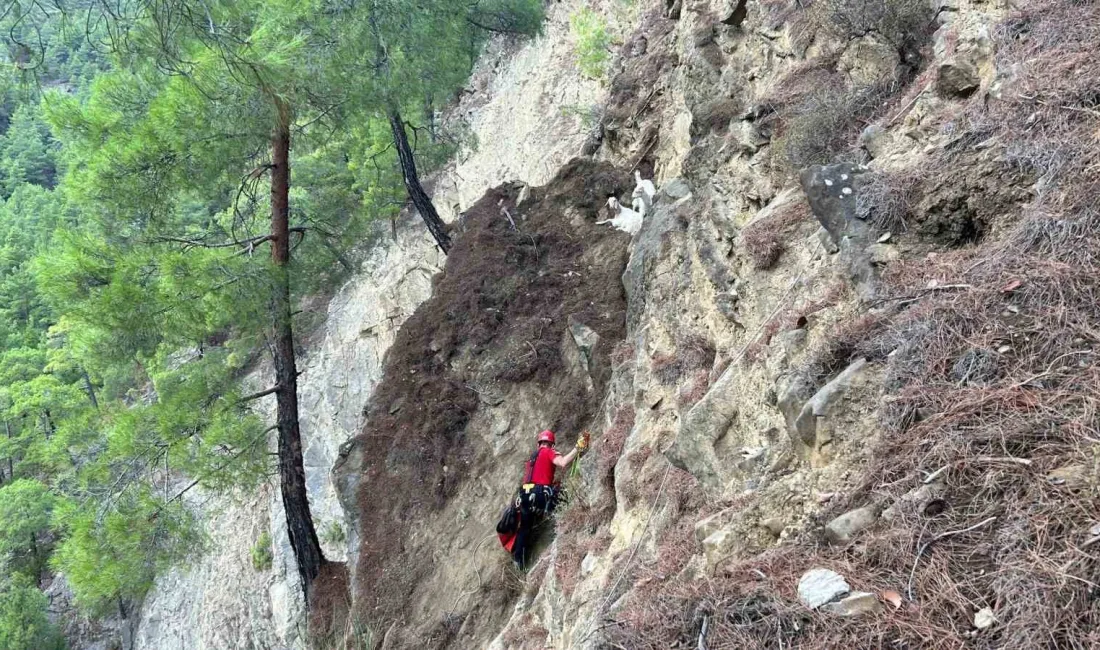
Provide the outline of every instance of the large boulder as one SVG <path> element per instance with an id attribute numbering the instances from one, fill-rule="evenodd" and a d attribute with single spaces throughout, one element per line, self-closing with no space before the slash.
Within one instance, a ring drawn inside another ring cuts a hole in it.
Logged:
<path id="1" fill-rule="evenodd" d="M 870 299 L 874 297 L 874 287 L 877 276 L 868 248 L 877 242 L 878 228 L 867 220 L 867 211 L 860 201 L 865 187 L 872 181 L 866 166 L 849 163 L 841 163 L 827 166 L 811 166 L 800 173 L 800 181 L 814 216 L 829 234 L 839 251 L 841 261 L 847 269 L 850 278 L 863 298 Z"/>
<path id="2" fill-rule="evenodd" d="M 869 87 L 893 75 L 900 62 L 900 57 L 897 49 L 880 36 L 871 33 L 851 41 L 841 55 L 837 65 L 838 71 L 846 74 L 854 87 Z"/>
<path id="3" fill-rule="evenodd" d="M 816 459 L 824 446 L 832 442 L 832 428 L 821 422 L 828 417 L 830 410 L 845 394 L 867 365 L 867 359 L 858 359 L 831 381 L 803 401 L 810 385 L 807 379 L 791 382 L 778 397 L 778 405 L 787 422 L 792 441 L 796 449 L 812 460 Z"/>
<path id="4" fill-rule="evenodd" d="M 966 57 L 952 57 L 938 65 L 938 74 L 936 82 L 936 91 L 939 96 L 949 99 L 960 99 L 970 97 L 981 87 L 981 77 L 977 65 Z"/>

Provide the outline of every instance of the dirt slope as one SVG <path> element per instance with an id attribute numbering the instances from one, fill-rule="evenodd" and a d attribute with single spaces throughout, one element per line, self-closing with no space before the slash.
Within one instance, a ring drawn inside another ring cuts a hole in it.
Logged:
<path id="1" fill-rule="evenodd" d="M 545 187 L 502 186 L 490 191 L 461 217 L 455 245 L 429 299 L 406 321 L 386 358 L 385 373 L 370 402 L 363 432 L 349 444 L 337 469 L 342 498 L 355 515 L 352 528 L 360 552 L 353 560 L 353 591 L 357 609 L 372 625 L 392 630 L 393 647 L 418 646 L 418 639 L 467 636 L 470 628 L 489 626 L 508 610 L 508 594 L 492 593 L 489 600 L 473 600 L 463 609 L 422 594 L 461 593 L 480 572 L 499 569 L 501 552 L 474 555 L 471 546 L 485 541 L 485 523 L 508 498 L 536 433 L 547 426 L 561 432 L 568 445 L 596 411 L 610 378 L 609 353 L 625 332 L 625 300 L 620 279 L 626 260 L 626 235 L 593 223 L 609 195 L 630 193 L 629 174 L 605 164 L 579 159 L 568 165 Z"/>

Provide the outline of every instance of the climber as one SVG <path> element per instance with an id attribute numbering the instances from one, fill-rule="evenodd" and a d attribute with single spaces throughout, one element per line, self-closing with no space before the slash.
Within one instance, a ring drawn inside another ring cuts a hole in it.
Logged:
<path id="1" fill-rule="evenodd" d="M 575 448 L 567 454 L 561 454 L 553 448 L 556 442 L 555 433 L 546 429 L 537 436 L 538 446 L 526 464 L 524 481 L 516 498 L 516 504 L 519 516 L 519 524 L 511 548 L 513 558 L 521 570 L 525 569 L 529 545 L 532 540 L 532 531 L 542 517 L 553 512 L 560 494 L 560 485 L 555 479 L 556 468 L 568 468 L 577 456 L 583 456 L 588 450 L 590 435 L 586 430 L 576 443 Z"/>

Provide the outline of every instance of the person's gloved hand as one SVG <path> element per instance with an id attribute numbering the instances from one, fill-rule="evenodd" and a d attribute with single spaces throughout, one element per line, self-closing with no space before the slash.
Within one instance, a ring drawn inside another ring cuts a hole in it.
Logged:
<path id="1" fill-rule="evenodd" d="M 591 434 L 586 430 L 578 440 L 576 444 L 576 448 L 579 455 L 584 455 L 588 450 L 590 442 L 590 438 Z"/>

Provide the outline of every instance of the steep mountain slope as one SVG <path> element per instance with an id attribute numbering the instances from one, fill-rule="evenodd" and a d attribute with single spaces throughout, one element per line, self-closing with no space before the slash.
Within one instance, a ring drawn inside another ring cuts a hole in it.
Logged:
<path id="1" fill-rule="evenodd" d="M 451 119 L 468 120 L 480 143 L 432 183 L 457 232 L 456 252 L 443 260 L 413 222 L 373 250 L 361 276 L 338 293 L 302 378 L 310 496 L 331 558 L 349 560 L 354 614 L 382 647 L 544 648 L 1094 647 L 1098 620 L 1096 399 L 1094 366 L 1097 227 L 1094 216 L 1099 12 L 1095 3 L 1051 0 L 1016 6 L 1006 0 L 910 1 L 678 0 L 671 2 L 593 5 L 616 37 L 607 86 L 584 78 L 575 63 L 569 17 L 589 3 L 555 3 L 545 35 L 531 44 L 494 43 Z M 162 579 L 145 604 L 136 638 L 138 648 L 302 647 L 302 621 L 278 503 L 269 493 L 240 504 L 208 504 L 216 551 L 196 566 Z M 549 425 L 567 442 L 588 426 L 595 442 L 532 572 L 516 575 L 491 529 L 538 431 Z M 661 188 L 653 211 L 634 239 L 593 225 L 608 195 L 629 196 L 635 167 Z M 803 576 L 814 568 L 837 572 L 846 583 L 809 607 Z M 274 572 L 252 569 L 249 550 L 268 528 L 275 538 Z"/>
<path id="2" fill-rule="evenodd" d="M 625 271 L 625 340 L 608 358 L 613 368 L 608 383 L 593 382 L 595 444 L 538 565 L 520 582 L 491 538 L 491 527 L 533 434 L 562 411 L 560 393 L 508 387 L 507 398 L 478 396 L 476 413 L 446 445 L 448 457 L 471 461 L 472 471 L 437 468 L 418 496 L 440 495 L 440 508 L 424 516 L 382 547 L 370 542 L 386 506 L 359 497 L 364 484 L 386 483 L 369 464 L 385 457 L 388 472 L 403 468 L 399 445 L 374 433 L 394 405 L 431 402 L 391 376 L 340 473 L 345 503 L 355 514 L 353 593 L 359 614 L 379 627 L 384 647 L 884 647 L 1089 647 L 1094 644 L 1096 564 L 1090 553 L 1097 521 L 1092 340 L 1095 229 L 1088 204 L 1095 153 L 1095 100 L 1086 88 L 1096 72 L 1097 9 L 1090 3 L 1049 1 L 1018 9 L 1000 2 L 682 2 L 646 6 L 637 31 L 624 40 L 596 140 L 581 150 L 622 170 L 654 169 L 662 192 L 631 248 Z M 453 352 L 447 373 L 468 371 L 548 335 L 518 331 L 471 366 L 471 352 L 431 343 L 442 322 L 425 310 L 401 339 L 428 343 L 424 355 Z M 803 576 L 815 568 L 838 572 L 845 585 L 814 602 Z M 451 259 L 439 285 L 468 272 L 472 257 Z M 593 202 L 565 195 L 582 219 L 596 219 Z M 550 195 L 580 169 L 573 163 L 543 190 Z M 553 335 L 569 350 L 569 329 L 556 314 Z M 583 229 L 567 204 L 553 218 Z M 410 365 L 403 348 L 386 373 Z M 389 565 L 400 547 L 412 565 Z M 492 210 L 502 196 L 490 194 L 478 210 Z"/>

